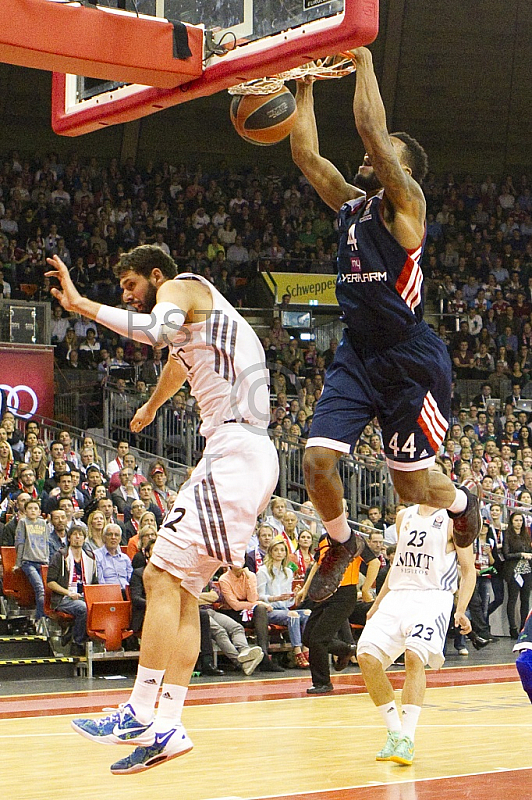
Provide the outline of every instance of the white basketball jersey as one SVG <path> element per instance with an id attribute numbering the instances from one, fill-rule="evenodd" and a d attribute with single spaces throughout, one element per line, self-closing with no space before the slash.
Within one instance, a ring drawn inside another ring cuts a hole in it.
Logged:
<path id="1" fill-rule="evenodd" d="M 419 514 L 419 505 L 414 505 L 405 511 L 398 539 L 397 549 L 389 575 L 389 589 L 394 590 L 412 589 L 417 590 L 441 590 L 455 592 L 458 585 L 458 574 L 456 550 L 446 552 L 448 541 L 448 528 L 449 518 L 446 511 L 439 509 L 430 516 L 424 517 Z"/>
<path id="2" fill-rule="evenodd" d="M 182 326 L 185 333 L 183 342 L 170 346 L 170 354 L 181 361 L 187 369 L 187 378 L 193 395 L 199 405 L 202 422 L 201 433 L 207 437 L 220 425 L 229 421 L 246 422 L 265 431 L 270 421 L 269 372 L 266 367 L 264 350 L 256 334 L 247 322 L 209 281 L 202 277 L 191 273 L 181 273 L 175 280 L 190 279 L 198 280 L 211 291 L 214 308 L 207 320 Z"/>

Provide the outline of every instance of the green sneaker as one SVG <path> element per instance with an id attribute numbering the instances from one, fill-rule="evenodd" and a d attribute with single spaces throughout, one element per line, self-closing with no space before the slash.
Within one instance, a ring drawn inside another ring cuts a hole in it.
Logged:
<path id="1" fill-rule="evenodd" d="M 390 760 L 399 764 L 409 766 L 413 763 L 414 755 L 414 742 L 407 736 L 401 736 L 398 740 L 393 754 L 390 756 Z"/>
<path id="2" fill-rule="evenodd" d="M 396 731 L 388 731 L 387 738 L 386 742 L 384 746 L 376 755 L 376 761 L 386 761 L 390 760 L 394 752 L 400 737 L 400 732 Z"/>

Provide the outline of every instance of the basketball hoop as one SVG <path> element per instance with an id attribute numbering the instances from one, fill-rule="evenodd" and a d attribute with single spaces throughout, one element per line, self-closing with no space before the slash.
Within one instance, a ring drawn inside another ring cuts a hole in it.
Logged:
<path id="1" fill-rule="evenodd" d="M 312 61 L 279 74 L 238 84 L 228 89 L 230 95 L 265 95 L 277 93 L 283 86 L 286 81 L 303 79 L 308 76 L 318 80 L 336 79 L 344 77 L 357 69 L 352 53 L 345 52 L 338 55 Z"/>

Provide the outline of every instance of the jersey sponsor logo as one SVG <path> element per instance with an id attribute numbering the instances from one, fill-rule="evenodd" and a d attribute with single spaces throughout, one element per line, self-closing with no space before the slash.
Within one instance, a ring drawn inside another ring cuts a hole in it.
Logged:
<path id="1" fill-rule="evenodd" d="M 444 519 L 442 515 L 437 515 L 439 516 L 436 516 L 433 523 L 433 527 L 437 528 L 441 528 L 441 527 L 443 523 Z"/>
<path id="2" fill-rule="evenodd" d="M 403 554 L 398 554 L 397 566 L 408 568 L 402 570 L 403 572 L 420 571 L 426 573 L 430 568 L 431 564 L 434 560 L 434 556 L 426 553 L 410 551 L 406 550 Z"/>
<path id="3" fill-rule="evenodd" d="M 351 283 L 380 282 L 387 281 L 387 272 L 374 271 L 365 273 L 357 272 L 339 275 L 339 281 L 342 282 Z"/>
<path id="4" fill-rule="evenodd" d="M 350 258 L 351 266 L 351 270 L 354 274 L 356 272 L 361 272 L 361 262 L 360 258 L 356 257 L 352 257 Z"/>

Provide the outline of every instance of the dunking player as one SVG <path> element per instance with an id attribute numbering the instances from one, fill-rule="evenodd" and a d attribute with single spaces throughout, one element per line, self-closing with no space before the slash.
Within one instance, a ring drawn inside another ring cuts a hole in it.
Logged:
<path id="1" fill-rule="evenodd" d="M 356 61 L 356 86 L 353 107 L 357 127 L 367 153 L 352 185 L 348 184 L 334 165 L 320 155 L 313 101 L 312 78 L 297 83 L 298 116 L 291 134 L 292 158 L 324 201 L 338 213 L 339 243 L 336 293 L 347 327 L 325 379 L 325 388 L 316 407 L 304 461 L 306 487 L 333 543 L 312 583 L 308 596 L 321 601 L 334 592 L 349 562 L 363 547 L 358 535 L 350 532 L 342 507 L 342 486 L 336 463 L 341 455 L 352 451 L 365 425 L 376 415 L 381 423 L 387 460 L 397 493 L 403 501 L 448 509 L 455 521 L 455 542 L 466 547 L 479 533 L 481 524 L 478 499 L 462 486 L 457 490 L 447 476 L 429 471 L 447 430 L 450 407 L 451 364 L 444 345 L 423 320 L 423 277 L 420 264 L 425 238 L 425 200 L 420 184 L 427 171 L 427 156 L 417 141 L 405 133 L 387 133 L 385 114 L 369 50 L 360 47 L 352 52 Z"/>
<path id="2" fill-rule="evenodd" d="M 425 505 L 416 505 L 398 513 L 398 541 L 396 554 L 383 586 L 367 615 L 367 621 L 357 646 L 357 658 L 370 696 L 380 712 L 388 730 L 387 742 L 377 756 L 380 761 L 390 760 L 403 765 L 410 765 L 414 757 L 414 735 L 423 702 L 426 685 L 425 664 L 439 670 L 444 661 L 443 650 L 457 584 L 458 564 L 462 570 L 454 621 L 464 634 L 472 629 L 465 613 L 476 584 L 473 547 L 455 549 L 453 538 L 453 524 L 446 511 Z M 404 651 L 405 657 L 405 681 L 402 693 L 402 721 L 399 716 L 391 684 L 384 671 Z"/>
<path id="3" fill-rule="evenodd" d="M 202 459 L 178 494 L 175 504 L 160 530 L 144 579 L 148 597 L 137 678 L 129 701 L 107 717 L 73 721 L 74 730 L 93 741 L 137 745 L 136 750 L 110 768 L 115 775 L 143 771 L 189 751 L 193 747 L 180 720 L 189 681 L 199 650 L 200 632 L 197 598 L 221 562 L 241 565 L 257 517 L 270 498 L 277 482 L 278 464 L 275 448 L 268 437 L 269 407 L 268 375 L 263 348 L 251 327 L 207 280 L 191 274 L 176 275 L 176 263 L 158 247 L 141 246 L 122 256 L 116 269 L 125 302 L 136 312 L 101 305 L 79 295 L 63 262 L 56 256 L 47 262 L 55 268 L 48 275 L 59 278 L 61 288 L 52 291 L 63 307 L 102 324 L 121 335 L 147 344 L 169 344 L 170 354 L 151 399 L 137 411 L 130 425 L 136 433 L 152 422 L 159 407 L 187 380 L 200 407 L 203 434 L 207 441 Z M 162 692 L 155 717 L 156 698 L 162 682 Z"/>

